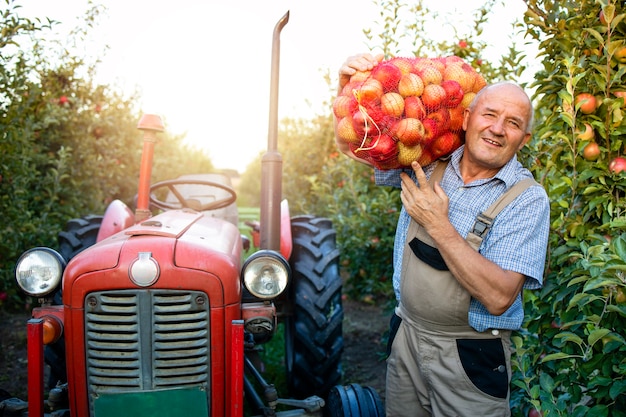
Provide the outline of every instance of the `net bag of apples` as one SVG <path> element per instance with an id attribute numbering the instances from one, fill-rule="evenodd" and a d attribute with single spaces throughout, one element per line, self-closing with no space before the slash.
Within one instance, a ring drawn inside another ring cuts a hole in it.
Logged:
<path id="1" fill-rule="evenodd" d="M 349 145 L 352 152 L 358 157 L 369 161 L 380 170 L 407 167 L 415 160 L 424 166 L 439 158 L 449 155 L 465 141 L 462 127 L 464 110 L 468 107 L 477 92 L 486 85 L 485 79 L 460 57 L 449 56 L 437 58 L 409 58 L 397 57 L 381 62 L 369 72 L 357 72 L 344 87 L 333 103 L 333 111 L 337 121 L 337 137 Z"/>

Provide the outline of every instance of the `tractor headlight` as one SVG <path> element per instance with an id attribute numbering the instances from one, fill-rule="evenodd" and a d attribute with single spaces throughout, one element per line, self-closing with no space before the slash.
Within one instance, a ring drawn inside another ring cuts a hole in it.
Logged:
<path id="1" fill-rule="evenodd" d="M 16 279 L 19 286 L 27 295 L 38 297 L 42 297 L 54 291 L 60 283 L 65 265 L 65 262 L 62 256 L 54 250 L 47 248 L 36 248 L 28 250 L 19 259 L 16 266 Z"/>
<path id="2" fill-rule="evenodd" d="M 255 253 L 248 258 L 244 264 L 242 274 L 244 283 L 249 292 L 256 297 L 263 299 L 269 299 L 274 298 L 281 294 L 285 289 L 288 283 L 290 273 L 290 269 L 288 263 L 279 253 L 266 250 L 262 250 Z"/>

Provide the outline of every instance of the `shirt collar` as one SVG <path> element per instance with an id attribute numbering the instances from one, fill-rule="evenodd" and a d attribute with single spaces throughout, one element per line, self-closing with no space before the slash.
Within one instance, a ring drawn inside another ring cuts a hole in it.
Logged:
<path id="1" fill-rule="evenodd" d="M 471 185 L 479 185 L 494 180 L 499 180 L 505 183 L 507 189 L 516 183 L 516 174 L 518 162 L 516 154 L 491 178 L 474 181 Z M 462 179 L 459 163 L 463 154 L 465 145 L 462 145 L 450 155 L 450 162 L 458 178 Z"/>

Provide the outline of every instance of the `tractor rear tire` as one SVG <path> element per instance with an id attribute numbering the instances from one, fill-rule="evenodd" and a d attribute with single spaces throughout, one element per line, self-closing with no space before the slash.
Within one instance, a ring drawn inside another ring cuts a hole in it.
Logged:
<path id="1" fill-rule="evenodd" d="M 336 233 L 329 219 L 306 216 L 292 217 L 293 250 L 290 261 L 293 277 L 290 290 L 293 309 L 285 324 L 285 343 L 287 382 L 291 395 L 296 398 L 305 398 L 315 395 L 326 398 L 331 388 L 340 382 L 342 376 L 341 357 L 344 345 L 342 331 L 343 312 L 342 299 L 342 283 L 339 271 L 339 252 L 336 246 Z"/>
<path id="2" fill-rule="evenodd" d="M 96 243 L 97 236 L 103 220 L 103 216 L 91 215 L 80 218 L 72 219 L 67 222 L 65 230 L 60 232 L 58 236 L 59 252 L 67 262 L 82 251 Z"/>
<path id="3" fill-rule="evenodd" d="M 96 243 L 97 236 L 104 216 L 90 215 L 84 217 L 69 220 L 66 225 L 65 229 L 58 234 L 58 244 L 59 252 L 67 263 L 80 252 Z M 65 348 L 64 335 L 55 342 L 46 346 L 44 352 L 45 362 L 50 366 L 50 373 L 48 383 L 48 388 L 53 389 L 58 383 L 67 383 L 65 355 Z M 53 298 L 53 304 L 58 305 L 62 305 L 62 296 L 60 288 L 55 294 Z"/>

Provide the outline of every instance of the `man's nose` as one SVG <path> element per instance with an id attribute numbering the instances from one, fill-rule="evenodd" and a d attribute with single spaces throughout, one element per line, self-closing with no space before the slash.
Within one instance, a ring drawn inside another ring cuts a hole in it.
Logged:
<path id="1" fill-rule="evenodd" d="M 497 118 L 492 124 L 490 127 L 491 132 L 496 135 L 500 136 L 504 135 L 504 124 L 505 122 L 503 118 Z"/>

